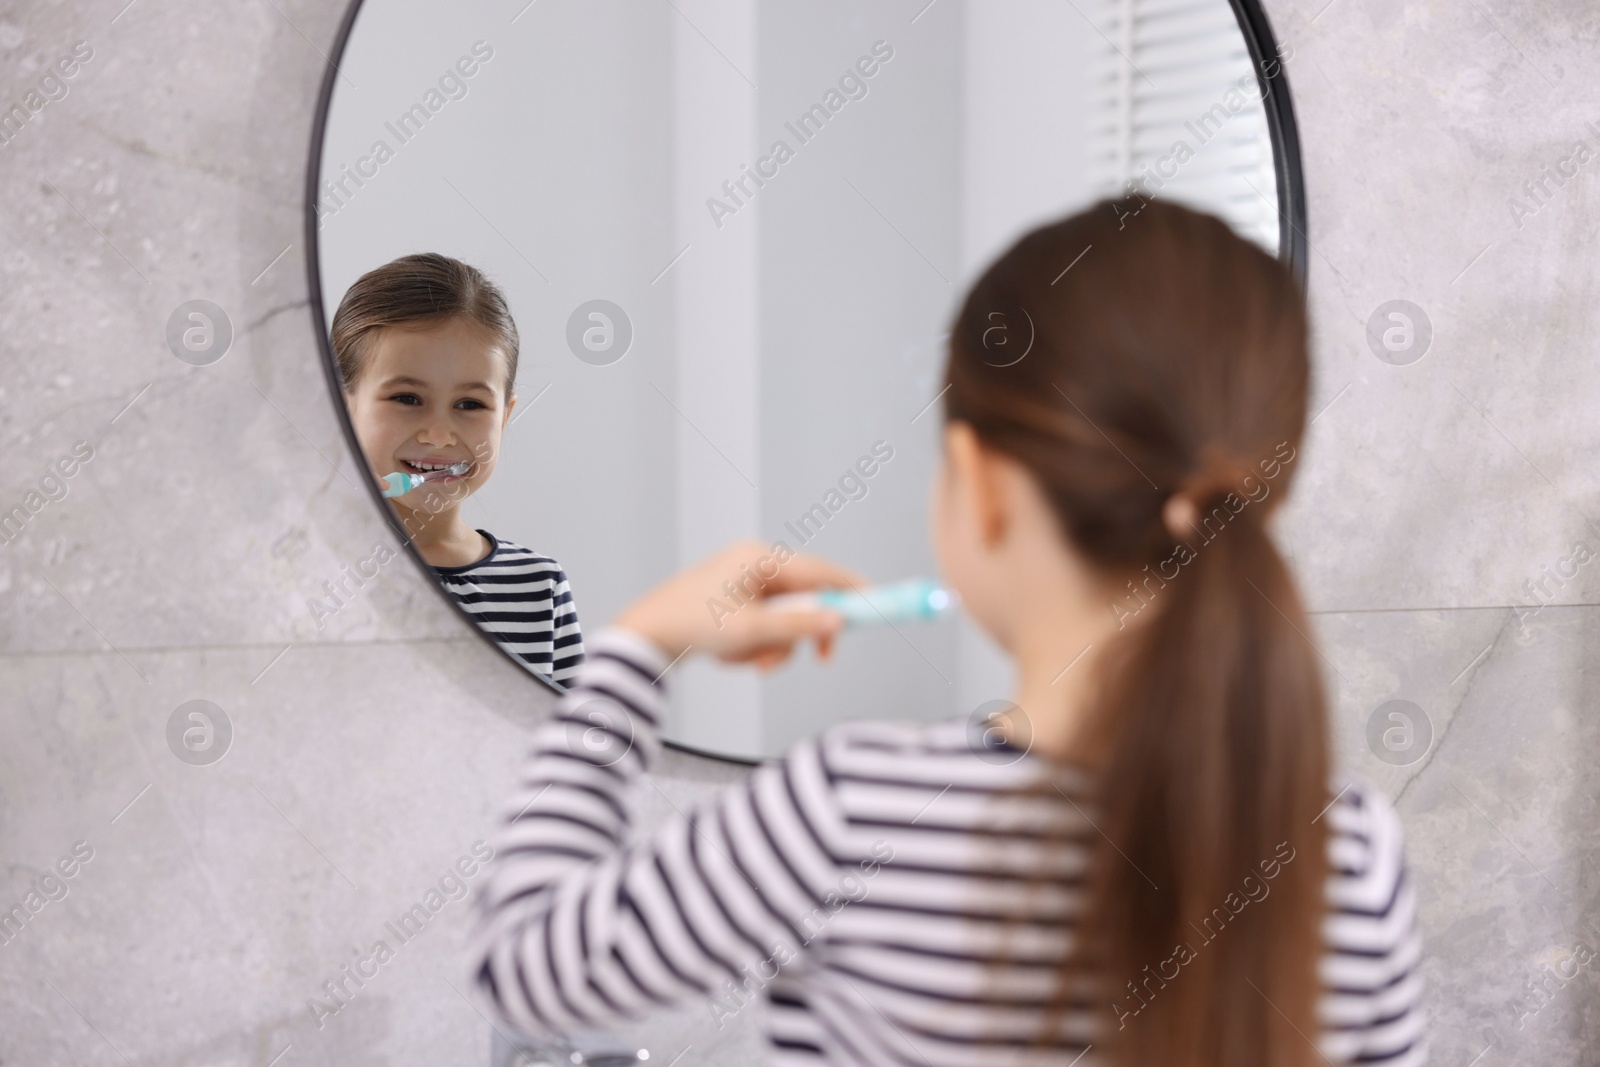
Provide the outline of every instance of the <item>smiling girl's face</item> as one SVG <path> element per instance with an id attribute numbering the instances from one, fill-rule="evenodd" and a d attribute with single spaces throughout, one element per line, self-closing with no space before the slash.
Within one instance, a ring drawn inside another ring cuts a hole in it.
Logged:
<path id="1" fill-rule="evenodd" d="M 454 317 L 443 320 L 381 329 L 371 334 L 362 373 L 345 397 L 360 444 L 377 478 L 395 471 L 419 473 L 464 461 L 474 464 L 465 475 L 444 477 L 393 501 L 402 508 L 421 508 L 433 493 L 456 504 L 488 482 L 497 461 L 502 433 L 516 400 L 507 394 L 506 356 L 493 336 L 468 318 Z"/>

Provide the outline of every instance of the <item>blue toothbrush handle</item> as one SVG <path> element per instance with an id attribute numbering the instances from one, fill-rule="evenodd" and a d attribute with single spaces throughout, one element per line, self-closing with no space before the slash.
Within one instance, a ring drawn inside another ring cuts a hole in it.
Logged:
<path id="1" fill-rule="evenodd" d="M 841 613 L 849 626 L 887 622 L 892 623 L 932 620 L 947 612 L 953 605 L 954 597 L 933 579 L 913 579 L 897 583 L 871 587 L 861 592 L 835 589 L 816 590 L 812 595 L 817 606 Z"/>
<path id="2" fill-rule="evenodd" d="M 384 476 L 389 488 L 382 490 L 382 496 L 386 498 L 393 498 L 401 496 L 415 488 L 422 480 L 405 472 L 394 472 Z"/>

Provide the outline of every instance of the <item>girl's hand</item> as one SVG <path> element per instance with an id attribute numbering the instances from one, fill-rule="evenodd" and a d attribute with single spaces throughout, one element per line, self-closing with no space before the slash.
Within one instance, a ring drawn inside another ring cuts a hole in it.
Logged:
<path id="1" fill-rule="evenodd" d="M 788 659 L 796 642 L 815 637 L 820 657 L 828 657 L 833 637 L 843 626 L 843 616 L 828 610 L 771 609 L 762 602 L 765 597 L 806 590 L 868 585 L 865 576 L 809 554 L 791 553 L 782 564 L 771 546 L 752 538 L 733 543 L 699 563 L 681 571 L 633 602 L 613 620 L 613 624 L 647 637 L 674 660 L 690 649 L 708 653 L 728 662 L 754 662 L 766 670 Z"/>

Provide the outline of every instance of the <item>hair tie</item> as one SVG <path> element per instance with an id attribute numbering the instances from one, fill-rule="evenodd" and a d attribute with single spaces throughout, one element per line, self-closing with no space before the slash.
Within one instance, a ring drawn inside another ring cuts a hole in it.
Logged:
<path id="1" fill-rule="evenodd" d="M 1251 472 L 1251 468 L 1219 453 L 1213 452 L 1204 467 L 1195 473 L 1191 473 L 1167 499 L 1162 508 L 1163 523 L 1175 540 L 1185 540 L 1193 531 L 1193 524 L 1203 515 L 1209 512 L 1212 504 L 1242 488 L 1242 482 Z"/>

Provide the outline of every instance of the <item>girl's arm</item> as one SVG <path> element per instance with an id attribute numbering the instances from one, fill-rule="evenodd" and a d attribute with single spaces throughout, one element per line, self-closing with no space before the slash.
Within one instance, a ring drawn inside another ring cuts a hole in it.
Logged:
<path id="1" fill-rule="evenodd" d="M 569 580 L 563 569 L 557 569 L 557 579 L 553 585 L 551 597 L 552 627 L 552 680 L 562 686 L 568 685 L 582 663 L 585 655 L 580 624 Z"/>
<path id="2" fill-rule="evenodd" d="M 1326 813 L 1330 828 L 1329 857 L 1332 869 L 1328 892 L 1329 912 L 1324 921 L 1324 938 L 1330 949 L 1319 962 L 1323 993 L 1319 1008 L 1324 1030 L 1321 1053 L 1334 1063 L 1355 1062 L 1393 1067 L 1422 1067 L 1428 1056 L 1427 1020 L 1423 1008 L 1422 950 L 1416 892 L 1407 867 L 1402 824 L 1390 801 L 1376 790 L 1356 783 L 1341 792 Z"/>
<path id="3" fill-rule="evenodd" d="M 479 894 L 481 920 L 470 960 L 478 986 L 504 1020 L 527 1033 L 569 1033 L 607 1026 L 724 986 L 769 977 L 803 952 L 830 915 L 844 905 L 842 873 L 854 873 L 855 860 L 814 744 L 801 742 L 781 761 L 765 764 L 686 817 L 670 819 L 650 840 L 629 845 L 629 794 L 658 756 L 663 694 L 659 679 L 670 663 L 657 644 L 629 630 L 611 626 L 592 639 L 587 661 L 536 736 Z"/>

